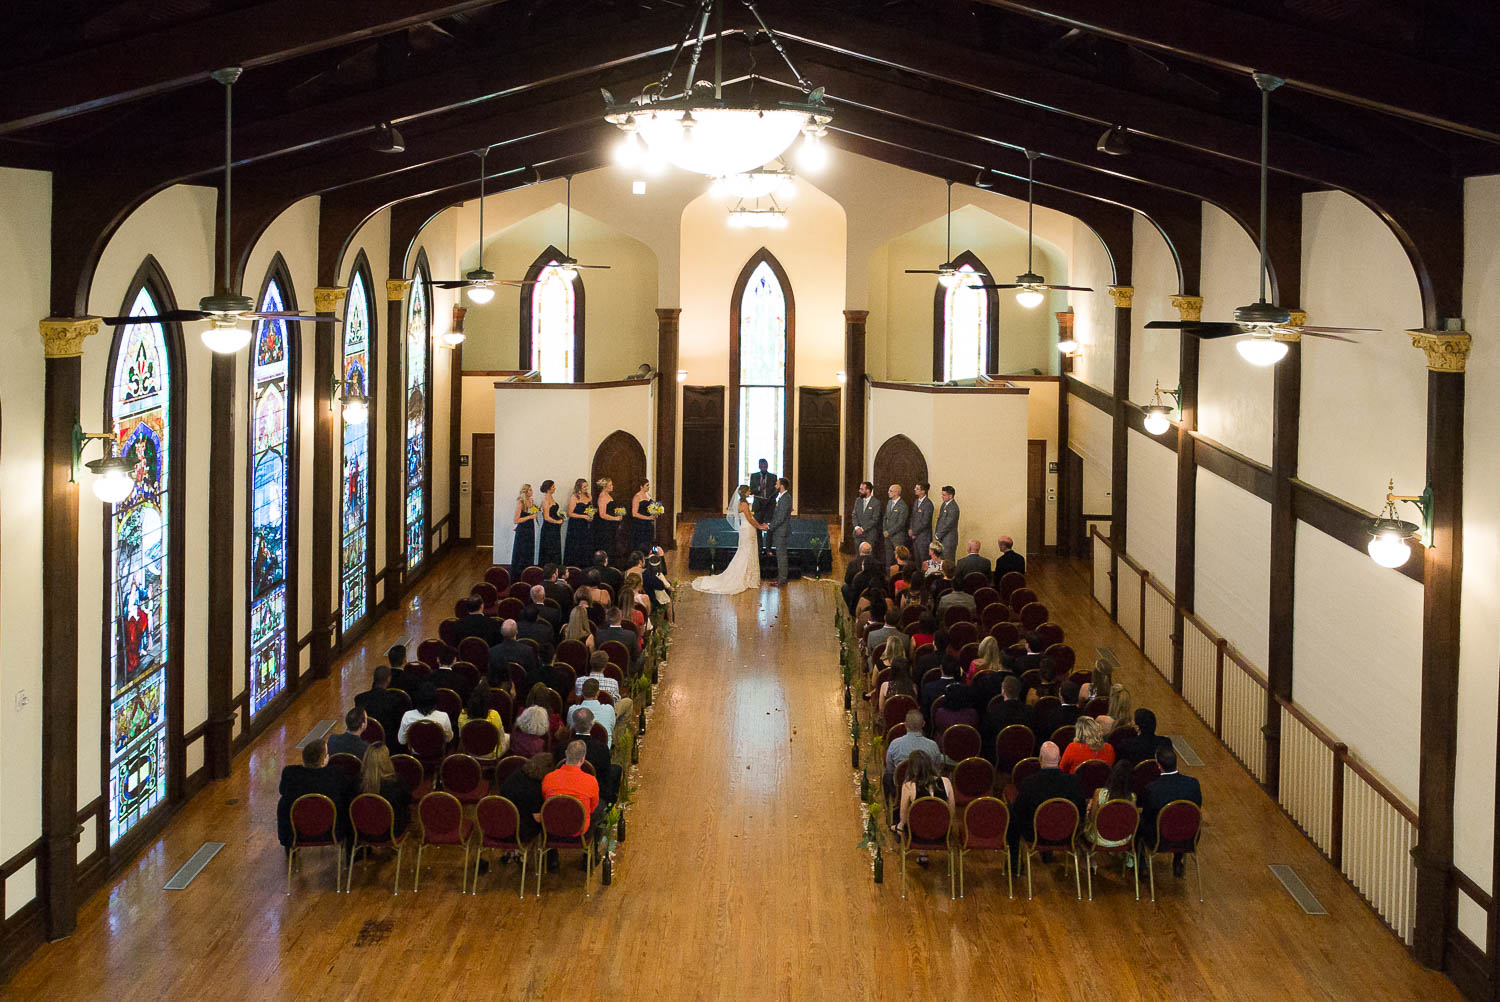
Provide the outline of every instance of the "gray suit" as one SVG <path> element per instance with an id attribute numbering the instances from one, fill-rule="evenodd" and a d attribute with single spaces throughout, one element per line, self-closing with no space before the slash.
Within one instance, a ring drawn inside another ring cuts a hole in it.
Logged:
<path id="1" fill-rule="evenodd" d="M 938 507 L 934 535 L 944 548 L 943 553 L 944 559 L 957 561 L 958 557 L 958 529 L 960 510 L 956 500 L 942 502 Z"/>
<path id="2" fill-rule="evenodd" d="M 769 523 L 769 530 L 771 541 L 776 553 L 778 582 L 786 582 L 788 578 L 788 549 L 790 533 L 791 503 L 790 492 L 783 492 L 777 497 L 773 514 Z"/>
<path id="3" fill-rule="evenodd" d="M 918 498 L 912 508 L 910 531 L 914 559 L 921 563 L 928 559 L 928 547 L 932 540 L 932 533 L 934 508 L 930 497 Z"/>
<path id="4" fill-rule="evenodd" d="M 880 517 L 878 504 L 874 497 L 856 499 L 852 515 L 853 528 L 863 532 L 855 532 L 853 541 L 856 545 L 862 542 L 870 542 L 873 549 L 878 549 L 879 540 L 877 531 Z"/>
<path id="5" fill-rule="evenodd" d="M 885 540 L 885 552 L 888 564 L 895 564 L 895 549 L 906 544 L 909 521 L 908 507 L 903 498 L 898 498 L 887 501 L 883 518 L 883 533 Z"/>

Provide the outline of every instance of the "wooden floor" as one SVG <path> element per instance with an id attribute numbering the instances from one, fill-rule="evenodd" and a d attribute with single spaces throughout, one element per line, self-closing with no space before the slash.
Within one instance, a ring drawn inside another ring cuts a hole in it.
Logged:
<path id="1" fill-rule="evenodd" d="M 1159 713 L 1163 733 L 1183 734 L 1204 759 L 1206 904 L 1170 875 L 1159 881 L 1159 903 L 1137 902 L 1115 875 L 1095 881 L 1096 901 L 1079 903 L 1055 866 L 1039 873 L 1036 901 L 1008 900 L 994 863 L 970 866 L 967 898 L 950 901 L 940 856 L 901 901 L 897 860 L 887 860 L 885 885 L 872 884 L 868 856 L 857 848 L 860 819 L 838 678 L 832 585 L 806 581 L 730 598 L 682 592 L 674 643 L 641 751 L 637 794 L 612 885 L 584 899 L 582 871 L 570 864 L 544 879 L 542 898 L 517 899 L 515 867 L 493 867 L 477 897 L 461 896 L 453 852 L 425 867 L 421 894 L 390 895 L 388 861 L 377 876 L 362 871 L 350 896 L 332 894 L 331 856 L 311 856 L 289 898 L 274 823 L 277 777 L 299 739 L 317 720 L 339 716 L 387 644 L 429 636 L 457 593 L 488 560 L 458 553 L 433 571 L 400 613 L 385 616 L 326 682 L 314 686 L 234 764 L 234 776 L 203 791 L 138 860 L 84 905 L 75 937 L 46 947 L 0 992 L 3 998 L 144 1000 L 204 998 L 359 1000 L 464 997 L 595 1000 L 938 999 L 1458 999 L 1447 979 L 1422 969 L 1175 696 L 1089 598 L 1086 567 L 1060 562 L 1034 568 L 1033 582 L 1081 651 L 1111 645 L 1124 660 L 1123 680 Z M 1331 914 L 1307 917 L 1267 871 L 1273 862 L 1292 863 Z M 229 843 L 185 892 L 162 891 L 166 879 L 207 839 Z"/>

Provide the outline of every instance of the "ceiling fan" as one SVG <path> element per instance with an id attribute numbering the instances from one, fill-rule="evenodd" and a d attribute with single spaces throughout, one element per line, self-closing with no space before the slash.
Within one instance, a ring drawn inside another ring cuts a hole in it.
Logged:
<path id="1" fill-rule="evenodd" d="M 216 353 L 234 353 L 249 343 L 252 333 L 246 321 L 265 319 L 324 323 L 339 322 L 336 318 L 303 315 L 293 312 L 259 312 L 250 298 L 232 293 L 222 284 L 214 294 L 201 299 L 198 310 L 174 309 L 151 315 L 144 314 L 102 318 L 102 323 L 118 327 L 138 324 L 209 321 L 210 327 L 201 334 L 204 344 Z M 210 76 L 225 87 L 225 155 L 223 193 L 223 221 L 221 238 L 223 261 L 220 283 L 226 283 L 231 272 L 231 250 L 230 231 L 232 196 L 231 173 L 232 87 L 242 74 L 240 66 L 214 71 Z"/>
<path id="2" fill-rule="evenodd" d="M 952 263 L 951 246 L 951 193 L 954 182 L 950 180 L 947 183 L 947 235 L 945 241 L 945 252 L 946 260 L 936 269 L 905 269 L 906 274 L 934 274 L 939 276 L 938 281 L 944 288 L 952 288 L 958 285 L 965 275 L 983 277 L 983 273 L 975 271 L 963 272 Z"/>
<path id="3" fill-rule="evenodd" d="M 1046 283 L 1045 277 L 1032 271 L 1034 206 L 1033 193 L 1034 162 L 1040 154 L 1029 149 L 1024 151 L 1028 162 L 1028 238 L 1027 242 L 1028 260 L 1026 273 L 1017 276 L 1015 283 L 971 283 L 971 287 L 990 289 L 1017 289 L 1016 300 L 1024 308 L 1034 308 L 1044 300 L 1044 290 L 1092 292 L 1092 288 L 1052 284 Z"/>
<path id="4" fill-rule="evenodd" d="M 487 147 L 473 152 L 481 162 L 479 178 L 479 266 L 465 274 L 462 280 L 436 280 L 431 283 L 434 287 L 446 289 L 465 289 L 471 302 L 480 305 L 490 302 L 496 286 L 517 286 L 528 283 L 496 279 L 495 274 L 483 267 L 484 239 L 484 210 L 486 167 L 486 159 L 491 147 Z"/>
<path id="5" fill-rule="evenodd" d="M 576 278 L 577 270 L 582 268 L 595 269 L 610 269 L 610 265 L 581 264 L 571 256 L 571 189 L 572 175 L 568 174 L 566 178 L 567 185 L 566 220 L 564 256 L 557 262 L 557 267 L 564 278 L 570 282 Z"/>
<path id="6" fill-rule="evenodd" d="M 1267 203 L 1270 94 L 1284 83 L 1284 79 L 1270 74 L 1256 72 L 1252 75 L 1261 92 L 1261 126 L 1259 222 L 1260 296 L 1257 302 L 1236 308 L 1233 322 L 1152 321 L 1145 324 L 1145 329 L 1174 329 L 1202 339 L 1249 335 L 1235 345 L 1241 356 L 1253 364 L 1263 366 L 1274 364 L 1287 354 L 1287 344 L 1277 336 L 1307 336 L 1354 343 L 1353 339 L 1341 335 L 1349 333 L 1372 332 L 1376 329 L 1291 325 L 1291 311 L 1267 301 Z"/>

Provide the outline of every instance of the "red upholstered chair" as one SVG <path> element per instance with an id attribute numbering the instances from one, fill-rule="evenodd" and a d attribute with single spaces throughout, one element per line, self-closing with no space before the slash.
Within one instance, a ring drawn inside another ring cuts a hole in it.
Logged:
<path id="1" fill-rule="evenodd" d="M 587 612 L 589 620 L 596 628 L 601 627 L 605 624 L 606 616 L 606 611 L 603 605 L 595 603 L 589 606 Z"/>
<path id="2" fill-rule="evenodd" d="M 913 666 L 920 659 L 922 655 L 935 651 L 934 643 L 929 642 L 918 646 L 913 651 L 910 659 Z"/>
<path id="3" fill-rule="evenodd" d="M 972 592 L 975 599 L 976 609 L 983 610 L 992 604 L 1002 603 L 999 592 L 987 583 Z"/>
<path id="4" fill-rule="evenodd" d="M 350 806 L 350 815 L 354 836 L 345 888 L 346 893 L 351 889 L 355 863 L 360 847 L 379 848 L 396 848 L 397 856 L 393 888 L 393 896 L 399 894 L 399 879 L 407 832 L 394 832 L 394 812 L 391 804 L 380 795 L 364 793 L 356 796 Z"/>
<path id="5" fill-rule="evenodd" d="M 505 728 L 510 731 L 514 724 L 515 713 L 513 701 L 509 693 L 499 688 L 490 689 L 490 707 L 498 713 Z"/>
<path id="6" fill-rule="evenodd" d="M 1180 853 L 1192 857 L 1197 877 L 1200 901 L 1204 901 L 1201 874 L 1201 864 L 1196 853 L 1201 833 L 1201 809 L 1191 801 L 1179 800 L 1168 804 L 1159 811 L 1156 822 L 1156 831 L 1145 833 L 1145 846 L 1152 901 L 1155 901 L 1153 860 L 1156 853 Z"/>
<path id="7" fill-rule="evenodd" d="M 511 597 L 507 597 L 499 601 L 496 615 L 502 620 L 510 619 L 520 620 L 525 604 L 522 600 Z"/>
<path id="8" fill-rule="evenodd" d="M 878 698 L 879 691 L 881 686 L 889 681 L 893 673 L 893 669 L 889 667 L 883 667 L 875 674 L 871 688 Z"/>
<path id="9" fill-rule="evenodd" d="M 454 607 L 454 618 L 461 618 L 468 613 L 468 599 L 467 597 L 456 600 Z"/>
<path id="10" fill-rule="evenodd" d="M 979 732 L 972 726 L 965 724 L 955 724 L 945 729 L 939 739 L 940 750 L 949 759 L 956 762 L 981 755 L 983 747 Z M 937 712 L 934 707 L 934 717 Z"/>
<path id="11" fill-rule="evenodd" d="M 602 649 L 606 654 L 610 663 L 615 665 L 623 671 L 630 663 L 630 653 L 622 642 L 616 641 L 609 641 L 603 645 Z"/>
<path id="12" fill-rule="evenodd" d="M 608 744 L 610 735 L 608 731 L 603 724 L 596 721 L 591 728 L 590 734 L 592 738 L 602 743 Z"/>
<path id="13" fill-rule="evenodd" d="M 1012 571 L 1003 575 L 999 583 L 999 590 L 1002 600 L 1008 600 L 1010 595 L 1019 588 L 1025 588 L 1026 578 L 1024 574 Z"/>
<path id="14" fill-rule="evenodd" d="M 1076 734 L 1076 728 L 1072 725 L 1062 725 L 1055 729 L 1050 736 L 1049 740 L 1056 744 L 1059 750 L 1064 750 L 1075 740 Z"/>
<path id="15" fill-rule="evenodd" d="M 977 595 L 978 591 L 989 586 L 989 577 L 981 572 L 976 571 L 968 574 L 963 578 L 962 585 L 963 590 L 971 595 Z"/>
<path id="16" fill-rule="evenodd" d="M 510 577 L 508 568 L 496 565 L 488 569 L 485 574 L 485 581 L 499 591 L 503 591 L 509 587 Z"/>
<path id="17" fill-rule="evenodd" d="M 571 666 L 578 675 L 585 672 L 588 666 L 589 652 L 584 643 L 576 640 L 564 640 L 556 649 L 556 661 Z"/>
<path id="18" fill-rule="evenodd" d="M 475 809 L 476 841 L 476 855 L 471 893 L 476 894 L 480 862 L 486 849 L 518 852 L 521 860 L 520 897 L 524 899 L 527 860 L 531 849 L 530 844 L 521 842 L 519 813 L 514 803 L 502 796 L 490 795 L 479 801 Z"/>
<path id="19" fill-rule="evenodd" d="M 978 644 L 973 642 L 966 642 L 961 647 L 958 655 L 960 664 L 964 667 L 965 673 L 970 664 L 977 658 L 978 650 Z"/>
<path id="20" fill-rule="evenodd" d="M 541 813 L 541 831 L 537 844 L 537 894 L 540 895 L 541 881 L 547 851 L 577 850 L 583 852 L 586 868 L 585 895 L 590 896 L 593 861 L 594 839 L 586 837 L 590 818 L 582 802 L 571 796 L 559 795 L 545 799 Z"/>
<path id="21" fill-rule="evenodd" d="M 1090 700 L 1084 707 L 1083 714 L 1092 718 L 1096 718 L 1107 713 L 1109 708 L 1109 700 L 1104 697 L 1097 697 Z"/>
<path id="22" fill-rule="evenodd" d="M 1095 791 L 1107 784 L 1112 767 L 1102 759 L 1090 759 L 1079 764 L 1075 770 L 1075 774 L 1083 788 L 1086 797 L 1091 797 Z"/>
<path id="23" fill-rule="evenodd" d="M 606 691 L 601 690 L 596 697 L 603 705 L 614 706 L 616 702 L 616 698 Z"/>
<path id="24" fill-rule="evenodd" d="M 1143 801 L 1147 789 L 1161 774 L 1161 767 L 1153 758 L 1138 762 L 1133 771 L 1132 782 L 1132 790 L 1136 797 L 1138 802 Z"/>
<path id="25" fill-rule="evenodd" d="M 892 742 L 906 733 L 906 725 L 903 721 L 888 728 L 885 734 L 885 742 L 887 747 Z"/>
<path id="26" fill-rule="evenodd" d="M 1075 668 L 1067 675 L 1067 681 L 1077 685 L 1081 686 L 1092 681 L 1092 676 L 1091 672 L 1085 669 Z M 1046 653 L 1050 656 L 1053 654 L 1050 648 Z"/>
<path id="27" fill-rule="evenodd" d="M 1051 798 L 1038 806 L 1034 815 L 1034 833 L 1030 840 L 1023 838 L 1020 845 L 1021 853 L 1025 861 L 1029 901 L 1032 896 L 1032 857 L 1041 852 L 1066 852 L 1074 862 L 1077 898 L 1082 900 L 1082 888 L 1076 839 L 1080 819 L 1077 805 L 1064 798 Z"/>
<path id="28" fill-rule="evenodd" d="M 1092 873 L 1095 856 L 1099 854 L 1127 854 L 1133 852 L 1140 814 L 1135 804 L 1127 800 L 1109 800 L 1101 806 L 1095 816 L 1094 828 L 1101 840 L 1122 843 L 1112 846 L 1097 845 L 1091 837 L 1079 840 L 1085 852 L 1089 900 L 1093 901 L 1092 888 Z M 1139 901 L 1139 867 L 1131 867 L 1135 885 L 1135 899 Z"/>
<path id="29" fill-rule="evenodd" d="M 507 597 L 516 599 L 524 604 L 530 602 L 530 590 L 532 585 L 523 580 L 519 580 L 512 583 L 505 593 Z"/>
<path id="30" fill-rule="evenodd" d="M 901 629 L 909 638 L 914 636 L 919 628 L 917 620 L 915 618 L 910 624 L 902 624 Z"/>
<path id="31" fill-rule="evenodd" d="M 592 763 L 585 760 L 581 766 L 582 771 L 597 779 L 597 773 Z"/>
<path id="32" fill-rule="evenodd" d="M 1053 622 L 1047 621 L 1034 628 L 1046 649 L 1064 642 L 1064 632 L 1061 626 Z M 1069 670 L 1073 666 L 1069 665 Z"/>
<path id="33" fill-rule="evenodd" d="M 990 633 L 997 623 L 1008 622 L 1010 613 L 1008 607 L 997 601 L 980 606 L 980 624 L 985 633 Z"/>
<path id="34" fill-rule="evenodd" d="M 972 616 L 966 609 L 958 609 L 968 617 L 949 625 L 950 642 L 960 647 L 969 644 L 977 644 L 980 634 L 978 627 L 973 621 Z"/>
<path id="35" fill-rule="evenodd" d="M 1049 642 L 1044 649 L 1044 654 L 1053 660 L 1058 678 L 1066 676 L 1075 671 L 1076 661 L 1076 656 L 1072 647 L 1059 641 L 1055 643 Z M 1091 673 L 1086 672 L 1083 681 L 1090 681 L 1092 677 Z M 1050 625 L 1044 623 L 1043 627 Z M 1037 632 L 1042 632 L 1040 627 Z"/>
<path id="36" fill-rule="evenodd" d="M 943 624 L 948 627 L 960 622 L 972 622 L 975 615 L 966 608 L 962 606 L 951 606 L 943 613 Z"/>
<path id="37" fill-rule="evenodd" d="M 1022 586 L 1007 593 L 1002 589 L 1002 597 L 1012 609 L 1018 611 L 1028 604 L 1037 601 L 1037 594 L 1029 588 Z"/>
<path id="38" fill-rule="evenodd" d="M 474 594 L 479 596 L 480 601 L 484 603 L 486 607 L 493 606 L 505 593 L 505 589 L 511 585 L 496 585 L 485 581 L 474 586 Z"/>
<path id="39" fill-rule="evenodd" d="M 1037 629 L 1048 621 L 1050 613 L 1046 606 L 1039 602 L 1033 601 L 1021 607 L 1019 615 L 1019 623 L 1023 630 L 1032 631 Z"/>
<path id="40" fill-rule="evenodd" d="M 495 769 L 494 786 L 497 791 L 512 774 L 526 764 L 527 758 L 521 755 L 507 755 L 498 762 Z"/>
<path id="41" fill-rule="evenodd" d="M 474 666 L 482 671 L 487 668 L 489 661 L 489 647 L 484 640 L 478 637 L 466 637 L 456 645 L 457 653 L 457 658 Z"/>
<path id="42" fill-rule="evenodd" d="M 482 674 L 481 669 L 474 663 L 464 660 L 456 660 L 451 667 L 454 672 L 464 679 L 471 688 L 477 686 Z M 487 665 L 487 658 L 479 664 Z"/>
<path id="43" fill-rule="evenodd" d="M 459 747 L 464 755 L 471 756 L 485 766 L 493 766 L 497 760 L 496 754 L 500 741 L 500 732 L 488 719 L 467 720 L 459 734 Z"/>
<path id="44" fill-rule="evenodd" d="M 1007 802 L 1013 802 L 1019 792 L 1019 787 L 1025 780 L 1039 771 L 1041 767 L 1039 758 L 1033 756 L 1021 760 L 1016 763 L 1010 774 L 1010 781 L 1003 792 Z"/>
<path id="45" fill-rule="evenodd" d="M 951 778 L 954 789 L 956 803 L 961 806 L 980 797 L 991 795 L 994 786 L 995 772 L 994 766 L 986 759 L 975 756 L 962 759 L 955 766 Z"/>
<path id="46" fill-rule="evenodd" d="M 882 712 L 882 717 L 887 733 L 898 723 L 904 723 L 906 715 L 910 710 L 917 709 L 918 703 L 913 697 L 903 694 L 896 694 L 887 699 Z"/>
<path id="47" fill-rule="evenodd" d="M 641 631 L 636 628 L 634 621 L 627 619 L 620 619 L 620 629 L 629 631 L 637 636 L 640 636 Z"/>
<path id="48" fill-rule="evenodd" d="M 331 847 L 335 850 L 336 864 L 336 893 L 343 884 L 343 851 L 337 839 L 336 828 L 337 815 L 335 803 L 328 797 L 321 794 L 312 793 L 300 796 L 291 804 L 290 819 L 294 839 L 287 855 L 287 895 L 291 893 L 291 877 L 299 852 L 309 848 Z"/>
<path id="49" fill-rule="evenodd" d="M 613 680 L 622 685 L 624 681 L 622 667 L 611 662 L 607 664 L 604 670 L 605 677 Z"/>
<path id="50" fill-rule="evenodd" d="M 1114 728 L 1109 735 L 1107 740 L 1113 745 L 1117 745 L 1122 741 L 1135 735 L 1137 731 L 1133 724 L 1125 723 Z"/>
<path id="51" fill-rule="evenodd" d="M 413 756 L 408 754 L 392 755 L 392 762 L 398 779 L 414 801 L 418 801 L 432 788 L 421 762 Z"/>
<path id="52" fill-rule="evenodd" d="M 468 754 L 458 753 L 445 757 L 440 768 L 440 784 L 443 789 L 458 799 L 464 806 L 473 805 L 489 793 L 489 784 L 484 778 L 483 769 L 478 759 Z"/>
<path id="53" fill-rule="evenodd" d="M 338 753 L 328 757 L 328 766 L 341 770 L 351 781 L 357 782 L 361 774 L 362 762 L 358 757 L 349 753 Z"/>
<path id="54" fill-rule="evenodd" d="M 523 700 L 529 689 L 526 670 L 516 662 L 506 662 L 506 669 L 518 698 Z"/>
<path id="55" fill-rule="evenodd" d="M 360 735 L 361 739 L 368 744 L 385 741 L 384 729 L 380 722 L 372 717 L 367 717 L 365 726 Z"/>
<path id="56" fill-rule="evenodd" d="M 417 660 L 431 669 L 437 669 L 439 662 L 439 654 L 443 645 L 442 641 L 430 637 L 419 644 L 417 650 Z"/>
<path id="57" fill-rule="evenodd" d="M 935 797 L 921 797 L 913 801 L 907 813 L 901 835 L 902 898 L 906 897 L 907 856 L 913 852 L 943 851 L 949 853 L 950 898 L 956 896 L 953 860 L 949 842 L 949 836 L 952 823 L 952 812 L 946 800 Z"/>
<path id="58" fill-rule="evenodd" d="M 437 709 L 447 714 L 450 720 L 450 726 L 456 734 L 458 720 L 463 710 L 463 700 L 456 691 L 448 688 L 437 688 L 436 693 Z"/>
<path id="59" fill-rule="evenodd" d="M 549 711 L 561 717 L 564 709 L 564 703 L 561 695 L 555 690 L 549 687 L 546 691 L 546 698 L 548 703 Z"/>
<path id="60" fill-rule="evenodd" d="M 997 735 L 995 745 L 996 767 L 999 772 L 1011 774 L 1013 783 L 1020 783 L 1014 774 L 1020 762 L 1034 755 L 1037 747 L 1034 733 L 1024 724 L 1013 724 L 1006 727 Z"/>
<path id="61" fill-rule="evenodd" d="M 994 637 L 1002 650 L 1006 650 L 1020 641 L 1020 631 L 1013 622 L 998 622 L 990 628 L 989 635 Z M 1005 606 L 1005 615 L 1010 616 L 1009 608 Z"/>
<path id="62" fill-rule="evenodd" d="M 1002 801 L 992 796 L 980 796 L 969 803 L 963 813 L 962 824 L 955 836 L 959 881 L 959 898 L 964 897 L 964 867 L 967 853 L 980 851 L 997 853 L 1007 879 L 1008 896 L 1013 897 L 1013 879 L 1009 862 L 1010 856 L 1007 838 L 1010 814 L 1008 806 Z"/>
<path id="63" fill-rule="evenodd" d="M 1033 707 L 1034 721 L 1044 722 L 1055 716 L 1060 711 L 1061 701 L 1058 696 L 1050 695 L 1039 696 Z M 1030 682 L 1029 685 L 1034 686 L 1040 683 L 1040 674 L 1038 671 L 1036 680 Z"/>
<path id="64" fill-rule="evenodd" d="M 446 846 L 461 847 L 464 851 L 464 862 L 461 879 L 461 890 L 467 890 L 468 863 L 473 824 L 464 815 L 462 805 L 456 796 L 444 791 L 435 791 L 424 796 L 419 803 L 420 834 L 416 870 L 413 883 L 413 891 L 418 892 L 423 853 L 428 846 Z"/>
<path id="65" fill-rule="evenodd" d="M 924 686 L 928 683 L 941 678 L 941 666 L 935 666 L 926 670 L 921 677 L 919 684 Z"/>
<path id="66" fill-rule="evenodd" d="M 441 621 L 439 625 L 438 634 L 443 643 L 456 647 L 459 639 L 458 634 L 459 620 L 455 618 L 448 618 Z"/>
<path id="67" fill-rule="evenodd" d="M 542 568 L 538 566 L 533 565 L 527 567 L 522 571 L 521 582 L 530 587 L 540 584 L 545 580 L 545 574 Z"/>
<path id="68" fill-rule="evenodd" d="M 424 679 L 432 672 L 433 668 L 427 664 L 420 661 L 414 662 L 407 662 L 402 669 L 404 673 L 409 674 L 418 679 Z"/>
<path id="69" fill-rule="evenodd" d="M 581 568 L 571 566 L 565 567 L 565 578 L 570 588 L 574 590 L 582 586 L 585 577 L 584 572 Z"/>
<path id="70" fill-rule="evenodd" d="M 898 626 L 905 632 L 908 628 L 916 625 L 921 616 L 922 608 L 915 605 L 909 605 L 901 610 Z"/>
<path id="71" fill-rule="evenodd" d="M 414 723 L 408 728 L 406 745 L 412 756 L 421 764 L 426 775 L 434 775 L 446 752 L 446 740 L 443 730 L 436 722 L 429 720 L 422 720 Z"/>

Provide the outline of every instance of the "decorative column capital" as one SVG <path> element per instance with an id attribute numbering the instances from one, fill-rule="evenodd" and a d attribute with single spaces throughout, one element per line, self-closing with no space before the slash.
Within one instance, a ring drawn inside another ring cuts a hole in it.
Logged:
<path id="1" fill-rule="evenodd" d="M 82 356 L 84 339 L 97 333 L 102 319 L 98 317 L 65 318 L 61 317 L 47 317 L 40 321 L 40 332 L 43 342 L 45 358 L 65 358 Z"/>
<path id="2" fill-rule="evenodd" d="M 1179 320 L 1185 322 L 1200 322 L 1204 300 L 1201 296 L 1191 295 L 1175 295 L 1170 297 L 1170 304 L 1179 311 Z"/>
<path id="3" fill-rule="evenodd" d="M 1117 309 L 1130 309 L 1133 301 L 1133 287 L 1127 285 L 1109 286 L 1107 291 L 1112 298 Z"/>
<path id="4" fill-rule="evenodd" d="M 655 312 L 658 316 L 659 324 L 676 323 L 680 322 L 681 308 L 657 308 Z"/>
<path id="5" fill-rule="evenodd" d="M 859 324 L 863 325 L 867 321 L 870 311 L 868 310 L 844 310 L 843 313 L 847 324 Z"/>
<path id="6" fill-rule="evenodd" d="M 318 287 L 313 290 L 315 311 L 321 313 L 336 313 L 347 294 L 347 289 L 343 287 Z"/>
<path id="7" fill-rule="evenodd" d="M 1303 327 L 1308 325 L 1309 321 L 1309 315 L 1307 311 L 1294 309 L 1290 311 L 1290 318 L 1287 325 L 1294 327 Z"/>
<path id="8" fill-rule="evenodd" d="M 388 301 L 403 301 L 413 282 L 407 279 L 389 279 L 385 281 L 386 297 Z"/>
<path id="9" fill-rule="evenodd" d="M 1426 354 L 1428 371 L 1463 373 L 1466 368 L 1466 361 L 1471 345 L 1471 335 L 1461 330 L 1434 331 L 1426 330 L 1408 330 L 1414 347 L 1421 349 Z"/>

